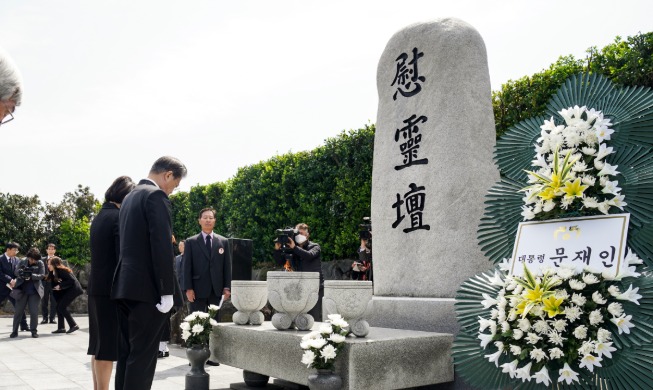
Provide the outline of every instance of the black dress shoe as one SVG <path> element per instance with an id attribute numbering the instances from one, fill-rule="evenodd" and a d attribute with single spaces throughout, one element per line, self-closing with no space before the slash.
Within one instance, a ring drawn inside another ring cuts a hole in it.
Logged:
<path id="1" fill-rule="evenodd" d="M 37 332 L 35 331 L 33 332 L 32 333 L 32 338 L 37 338 L 39 337 Z"/>
<path id="2" fill-rule="evenodd" d="M 53 319 L 52 319 L 48 322 L 51 324 L 56 324 L 56 321 Z"/>
<path id="3" fill-rule="evenodd" d="M 207 359 L 206 365 L 211 366 L 220 366 L 220 363 L 219 362 L 215 362 L 208 360 Z"/>
<path id="4" fill-rule="evenodd" d="M 41 324 L 47 324 L 48 322 L 48 320 L 47 319 L 43 319 L 41 322 Z"/>
<path id="5" fill-rule="evenodd" d="M 9 337 L 12 338 L 16 338 L 18 336 L 18 332 L 16 331 L 15 331 L 11 333 Z"/>
<path id="6" fill-rule="evenodd" d="M 30 331 L 30 328 L 21 328 L 20 331 Z"/>
<path id="7" fill-rule="evenodd" d="M 72 333 L 79 329 L 78 325 L 75 325 L 69 329 L 66 333 Z"/>
<path id="8" fill-rule="evenodd" d="M 66 330 L 64 329 L 57 329 L 57 330 L 50 332 L 54 334 L 66 333 Z"/>

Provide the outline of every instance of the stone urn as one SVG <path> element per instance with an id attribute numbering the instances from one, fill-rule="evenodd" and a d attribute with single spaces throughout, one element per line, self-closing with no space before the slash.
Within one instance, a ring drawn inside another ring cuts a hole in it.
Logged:
<path id="1" fill-rule="evenodd" d="M 308 312 L 317 304 L 320 280 L 318 272 L 283 272 L 273 271 L 267 273 L 267 277 L 268 299 L 271 305 L 277 312 L 272 318 L 272 323 L 274 327 L 280 330 L 285 330 L 294 326 L 300 330 L 307 330 L 311 329 L 314 323 L 313 317 Z"/>
<path id="2" fill-rule="evenodd" d="M 237 310 L 233 315 L 233 322 L 239 325 L 251 324 L 252 325 L 259 325 L 263 323 L 264 319 L 264 314 L 260 311 L 267 303 L 268 295 L 267 282 L 263 281 L 255 281 L 235 280 L 231 282 L 231 300 L 233 305 Z"/>
<path id="3" fill-rule="evenodd" d="M 349 324 L 350 331 L 355 335 L 359 337 L 365 337 L 369 332 L 369 323 L 364 319 L 371 314 L 372 306 L 373 286 L 371 281 L 358 281 L 354 280 L 348 281 L 338 281 L 333 280 L 324 282 L 324 288 L 323 309 L 327 315 L 332 314 L 340 314 Z"/>
<path id="4" fill-rule="evenodd" d="M 202 345 L 200 346 L 193 346 L 186 349 L 186 354 L 192 369 L 186 374 L 185 381 L 185 390 L 209 390 L 209 374 L 204 369 L 205 364 L 210 356 L 210 353 L 208 345 Z"/>
<path id="5" fill-rule="evenodd" d="M 308 380 L 308 386 L 310 390 L 340 390 L 342 387 L 342 380 L 340 376 L 336 374 L 331 370 L 324 369 L 317 369 L 317 373 L 309 375 Z"/>

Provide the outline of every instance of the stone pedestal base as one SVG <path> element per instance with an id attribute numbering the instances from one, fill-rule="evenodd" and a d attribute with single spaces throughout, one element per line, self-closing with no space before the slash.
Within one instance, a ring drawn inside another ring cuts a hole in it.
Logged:
<path id="1" fill-rule="evenodd" d="M 373 307 L 374 309 L 368 319 L 371 326 L 398 329 L 418 330 L 419 331 L 450 333 L 455 334 L 459 331 L 459 326 L 456 320 L 454 308 L 455 299 L 443 298 L 423 298 L 401 297 L 391 297 L 373 296 Z"/>
<path id="2" fill-rule="evenodd" d="M 453 381 L 453 365 L 451 354 L 453 335 L 449 334 L 372 327 L 366 338 L 348 338 L 336 362 L 335 372 L 343 379 L 343 390 L 356 389 L 401 389 Z M 255 327 L 238 326 L 232 323 L 221 323 L 213 329 L 212 354 L 220 363 L 295 383 L 304 385 L 308 385 L 308 376 L 314 372 L 301 363 L 303 351 L 299 346 L 301 339 L 309 331 L 288 330 L 279 332 L 268 322 L 264 322 L 261 326 Z M 313 328 L 317 329 L 322 324 L 317 322 Z"/>

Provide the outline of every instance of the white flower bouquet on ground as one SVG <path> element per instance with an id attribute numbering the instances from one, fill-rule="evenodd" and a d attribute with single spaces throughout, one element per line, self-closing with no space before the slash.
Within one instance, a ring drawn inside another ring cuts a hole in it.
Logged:
<path id="1" fill-rule="evenodd" d="M 188 347 L 197 346 L 204 346 L 209 344 L 209 339 L 212 327 L 218 325 L 217 321 L 214 318 L 218 311 L 218 306 L 213 305 L 209 305 L 208 309 L 208 313 L 199 311 L 194 312 L 185 317 L 183 321 L 180 325 L 182 332 L 182 338 L 186 343 Z"/>
<path id="2" fill-rule="evenodd" d="M 349 333 L 348 324 L 339 314 L 331 314 L 322 326 L 316 331 L 311 332 L 303 337 L 300 346 L 304 351 L 301 362 L 311 368 L 333 370 L 335 361 L 340 351 L 344 346 L 345 339 Z"/>

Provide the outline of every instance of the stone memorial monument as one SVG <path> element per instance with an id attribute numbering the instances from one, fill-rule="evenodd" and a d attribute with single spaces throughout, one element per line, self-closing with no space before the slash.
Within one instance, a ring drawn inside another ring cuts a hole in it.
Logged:
<path id="1" fill-rule="evenodd" d="M 484 195 L 500 177 L 492 159 L 495 136 L 490 84 L 485 45 L 479 33 L 469 24 L 455 18 L 445 18 L 429 22 L 413 24 L 399 31 L 390 39 L 379 61 L 377 79 L 379 99 L 375 138 L 372 189 L 372 213 L 374 241 L 374 311 L 368 322 L 373 326 L 439 332 L 456 333 L 457 327 L 453 307 L 456 290 L 463 281 L 479 272 L 489 269 L 491 265 L 481 252 L 477 242 L 477 229 L 484 210 Z"/>

